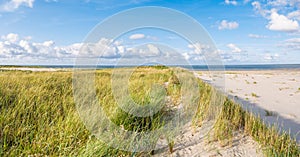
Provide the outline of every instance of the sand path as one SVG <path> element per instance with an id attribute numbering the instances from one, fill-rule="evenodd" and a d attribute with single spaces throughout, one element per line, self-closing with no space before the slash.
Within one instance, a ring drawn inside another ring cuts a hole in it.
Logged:
<path id="1" fill-rule="evenodd" d="M 248 136 L 244 136 L 242 133 L 238 133 L 234 136 L 233 143 L 223 146 L 219 143 L 221 142 L 209 140 L 212 138 L 207 135 L 207 131 L 211 130 L 211 124 L 207 122 L 205 125 L 200 128 L 195 129 L 191 128 L 189 123 L 181 132 L 181 133 L 175 140 L 174 152 L 171 154 L 166 146 L 162 149 L 155 151 L 155 157 L 196 157 L 202 156 L 207 157 L 211 156 L 216 157 L 220 156 L 231 157 L 259 157 L 263 156 L 263 155 L 258 144 Z M 211 136 L 212 131 L 210 131 Z"/>

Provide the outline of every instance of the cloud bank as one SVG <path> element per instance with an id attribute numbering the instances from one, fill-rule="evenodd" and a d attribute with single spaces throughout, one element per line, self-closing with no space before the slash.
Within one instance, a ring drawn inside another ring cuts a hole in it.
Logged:
<path id="1" fill-rule="evenodd" d="M 33 4 L 35 0 L 9 0 L 11 1 L 4 2 L 4 3 L 0 5 L 0 11 L 11 12 L 12 12 L 16 10 L 20 7 L 23 6 L 31 8 L 33 8 Z"/>

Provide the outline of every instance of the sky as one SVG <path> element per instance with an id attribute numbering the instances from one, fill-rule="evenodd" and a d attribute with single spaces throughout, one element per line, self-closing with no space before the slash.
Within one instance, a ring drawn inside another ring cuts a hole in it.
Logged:
<path id="1" fill-rule="evenodd" d="M 300 64 L 300 0 L 193 0 L 189 1 L 151 0 L 67 0 L 0 0 L 0 65 L 73 65 L 78 57 L 85 55 L 102 58 L 104 64 L 115 64 L 122 56 L 139 58 L 143 57 L 148 59 L 156 56 L 173 57 L 174 53 L 165 52 L 172 49 L 192 64 L 205 64 L 205 45 L 201 43 L 191 43 L 175 33 L 155 28 L 143 28 L 135 29 L 125 32 L 115 39 L 102 38 L 87 49 L 85 44 L 89 34 L 106 19 L 122 11 L 138 7 L 151 6 L 158 6 L 173 9 L 193 18 L 201 25 L 215 43 L 216 51 L 224 64 Z M 126 19 L 118 21 L 118 25 L 122 26 L 128 24 Z M 100 48 L 108 50 L 100 54 L 91 51 L 96 51 Z M 147 22 L 146 13 L 139 12 L 137 16 L 144 17 Z M 183 23 L 181 27 L 187 30 L 194 30 Z M 113 31 L 106 27 L 106 32 Z M 171 21 L 177 18 L 172 16 Z"/>

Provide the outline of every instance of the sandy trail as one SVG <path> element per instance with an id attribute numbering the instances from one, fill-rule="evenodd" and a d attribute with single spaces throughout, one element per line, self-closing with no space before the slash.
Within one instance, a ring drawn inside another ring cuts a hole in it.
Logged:
<path id="1" fill-rule="evenodd" d="M 213 133 L 214 133 L 213 129 L 214 121 L 207 121 L 203 123 L 201 127 L 192 127 L 191 121 L 183 126 L 178 135 L 174 140 L 175 145 L 174 146 L 174 152 L 170 154 L 167 140 L 164 138 L 160 139 L 157 144 L 154 152 L 154 156 L 159 157 L 185 157 L 214 156 L 237 157 L 258 157 L 263 156 L 263 154 L 259 144 L 250 137 L 245 135 L 241 132 L 237 132 L 236 131 L 231 143 L 228 143 L 222 146 L 220 142 L 213 139 Z M 170 103 L 166 103 L 169 107 L 176 111 L 179 106 L 174 106 Z M 171 102 L 168 99 L 167 102 Z"/>
<path id="2" fill-rule="evenodd" d="M 245 136 L 241 133 L 237 133 L 234 137 L 233 142 L 222 147 L 220 143 L 221 142 L 209 140 L 212 138 L 208 135 L 213 135 L 211 129 L 212 124 L 208 122 L 200 128 L 193 129 L 189 124 L 186 125 L 179 136 L 175 140 L 174 152 L 171 154 L 167 146 L 162 149 L 155 151 L 155 157 L 162 157 L 160 156 L 166 157 L 170 156 L 171 157 L 185 157 L 214 156 L 237 157 L 258 157 L 263 156 L 262 152 L 258 144 L 248 136 Z"/>

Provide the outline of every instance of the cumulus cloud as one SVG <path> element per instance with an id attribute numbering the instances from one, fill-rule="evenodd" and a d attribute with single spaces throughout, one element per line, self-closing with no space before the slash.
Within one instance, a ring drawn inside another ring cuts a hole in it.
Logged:
<path id="1" fill-rule="evenodd" d="M 58 63 L 62 64 L 64 61 L 68 60 L 68 63 L 72 63 L 76 57 L 91 58 L 102 58 L 108 60 L 113 60 L 118 58 L 123 57 L 131 59 L 144 57 L 148 58 L 153 57 L 158 57 L 162 55 L 162 51 L 159 48 L 152 44 L 148 44 L 143 47 L 127 47 L 119 41 L 114 41 L 111 39 L 101 38 L 98 42 L 94 43 L 75 43 L 70 45 L 64 46 L 58 46 L 55 42 L 51 40 L 42 42 L 33 42 L 30 38 L 26 37 L 21 37 L 17 34 L 11 33 L 7 35 L 1 36 L 0 45 L 0 58 L 9 61 L 13 60 L 18 59 L 18 61 L 23 61 L 23 59 L 27 59 L 28 62 L 35 61 L 46 60 L 50 62 L 54 60 Z"/>
<path id="2" fill-rule="evenodd" d="M 34 0 L 12 0 L 8 1 L 4 3 L 0 6 L 0 10 L 2 11 L 11 12 L 16 10 L 20 7 L 23 6 L 31 8 L 33 8 L 33 6 Z"/>
<path id="3" fill-rule="evenodd" d="M 102 38 L 96 43 L 87 43 L 83 44 L 82 48 L 80 52 L 82 53 L 78 54 L 80 57 L 92 57 L 109 58 L 116 58 L 120 55 L 119 53 L 119 49 L 122 49 L 120 45 L 121 44 L 117 42 L 113 43 L 111 39 Z"/>
<path id="4" fill-rule="evenodd" d="M 12 33 L 10 33 L 5 36 L 1 36 L 2 41 L 3 40 L 6 40 L 12 43 L 16 43 L 14 42 L 18 41 L 19 37 L 18 34 Z"/>
<path id="5" fill-rule="evenodd" d="M 266 27 L 271 30 L 276 31 L 283 31 L 288 32 L 297 31 L 299 29 L 299 25 L 297 21 L 295 20 L 288 19 L 286 16 L 278 14 L 276 10 L 274 8 L 271 12 L 269 24 Z"/>
<path id="6" fill-rule="evenodd" d="M 291 32 L 296 32 L 300 30 L 299 26 L 300 14 L 299 10 L 300 8 L 300 1 L 298 0 L 272 0 L 268 1 L 265 1 L 266 3 L 261 2 L 257 1 L 252 2 L 252 7 L 253 5 L 254 10 L 260 14 L 269 21 L 267 25 L 265 26 L 270 30 L 274 31 Z"/>
<path id="7" fill-rule="evenodd" d="M 231 52 L 236 53 L 240 53 L 243 51 L 241 49 L 234 44 L 231 43 L 226 46 L 231 49 Z"/>
<path id="8" fill-rule="evenodd" d="M 221 23 L 220 23 L 218 28 L 219 30 L 228 29 L 230 30 L 235 29 L 239 27 L 239 24 L 238 23 L 234 21 L 230 22 L 226 20 L 222 20 Z"/>
<path id="9" fill-rule="evenodd" d="M 127 48 L 126 50 L 126 54 L 122 56 L 128 58 L 130 58 L 139 57 L 137 58 L 152 57 L 158 57 L 162 55 L 162 53 L 160 49 L 154 45 L 152 44 L 146 44 L 148 45 L 144 45 L 140 47 L 132 48 Z"/>
<path id="10" fill-rule="evenodd" d="M 20 58 L 24 57 L 31 58 L 59 58 L 64 57 L 62 58 L 70 57 L 74 57 L 76 51 L 77 52 L 78 52 L 80 47 L 76 44 L 74 44 L 67 46 L 61 46 L 63 47 L 56 46 L 54 41 L 46 41 L 41 43 L 33 42 L 29 41 L 31 40 L 26 40 L 26 38 L 22 39 L 11 38 L 7 38 L 7 40 L 4 40 L 0 41 L 0 55 L 4 58 Z"/>
<path id="11" fill-rule="evenodd" d="M 237 5 L 237 1 L 235 0 L 225 0 L 225 4 L 230 5 Z"/>
<path id="12" fill-rule="evenodd" d="M 268 37 L 264 35 L 252 34 L 248 34 L 248 37 L 253 38 L 258 38 L 256 39 L 262 38 L 266 38 Z"/>
<path id="13" fill-rule="evenodd" d="M 146 36 L 143 34 L 134 34 L 130 36 L 129 39 L 135 40 L 140 39 L 144 39 Z"/>

